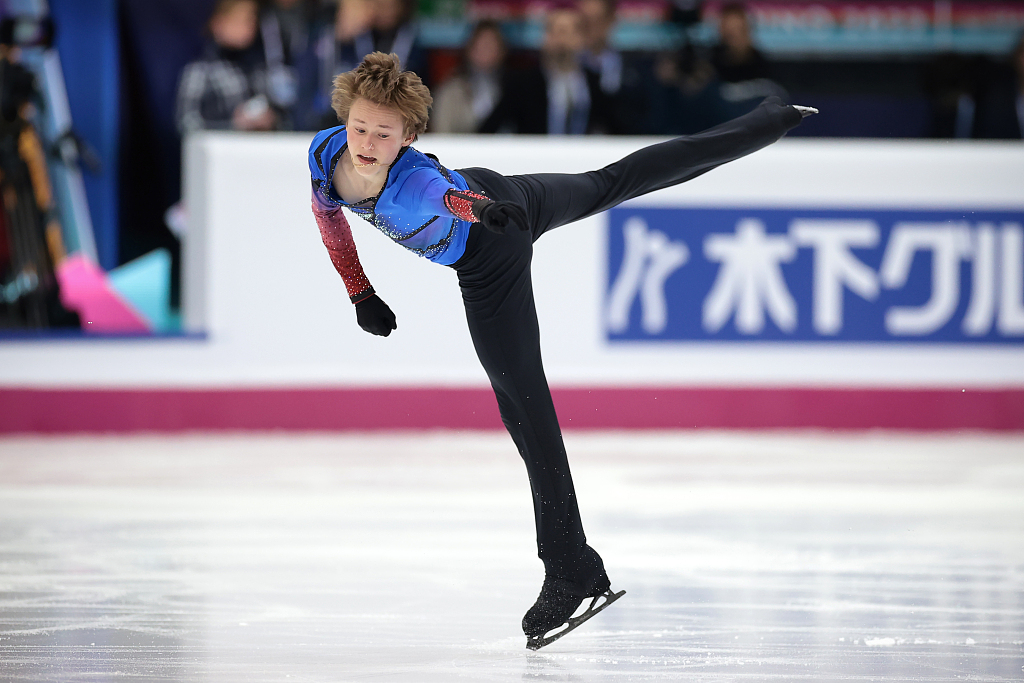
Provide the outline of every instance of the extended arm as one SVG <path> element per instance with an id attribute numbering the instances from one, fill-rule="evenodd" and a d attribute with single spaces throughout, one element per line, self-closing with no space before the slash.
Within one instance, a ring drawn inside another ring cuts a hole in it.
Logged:
<path id="1" fill-rule="evenodd" d="M 331 206 L 324 202 L 314 189 L 312 201 L 312 209 L 321 234 L 322 240 L 329 253 L 332 263 L 342 279 L 350 298 L 356 309 L 358 323 L 362 329 L 376 335 L 387 336 L 396 328 L 395 317 L 392 311 L 376 294 L 361 266 L 350 226 L 340 207 Z"/>

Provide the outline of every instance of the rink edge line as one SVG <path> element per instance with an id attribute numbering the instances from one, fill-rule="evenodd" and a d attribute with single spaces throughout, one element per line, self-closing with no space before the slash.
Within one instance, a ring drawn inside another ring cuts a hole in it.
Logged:
<path id="1" fill-rule="evenodd" d="M 310 430 L 351 431 L 443 429 L 502 429 L 494 393 L 484 388 L 358 388 L 104 389 L 0 387 L 0 433 L 163 432 L 237 430 Z M 992 390 L 859 388 L 601 388 L 556 388 L 551 390 L 563 429 L 785 429 L 789 428 L 1024 431 L 1024 388 Z"/>

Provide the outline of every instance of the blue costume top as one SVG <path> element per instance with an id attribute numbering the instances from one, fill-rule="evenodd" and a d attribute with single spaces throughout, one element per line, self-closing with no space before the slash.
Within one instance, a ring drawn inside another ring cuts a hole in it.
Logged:
<path id="1" fill-rule="evenodd" d="M 454 216 L 444 202 L 444 195 L 449 189 L 468 190 L 468 185 L 462 176 L 445 168 L 436 160 L 408 146 L 403 147 L 389 169 L 384 186 L 378 195 L 350 204 L 343 201 L 334 190 L 333 177 L 338 163 L 347 147 L 347 133 L 344 125 L 317 132 L 310 147 L 308 160 L 315 192 L 329 205 L 342 206 L 368 221 L 394 241 L 417 254 L 439 264 L 452 265 L 463 255 L 471 224 Z"/>

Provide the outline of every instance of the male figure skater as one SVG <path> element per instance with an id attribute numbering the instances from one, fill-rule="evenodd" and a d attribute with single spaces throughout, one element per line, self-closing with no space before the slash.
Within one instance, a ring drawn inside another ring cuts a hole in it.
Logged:
<path id="1" fill-rule="evenodd" d="M 502 418 L 526 465 L 533 495 L 539 556 L 546 569 L 540 596 L 521 621 L 529 649 L 537 649 L 564 635 L 623 594 L 613 593 L 599 553 L 587 545 L 560 430 L 543 369 L 530 269 L 534 242 L 549 230 L 605 210 L 631 198 L 690 179 L 775 142 L 814 109 L 793 107 L 771 97 L 749 114 L 696 135 L 683 137 L 644 148 L 602 169 L 580 174 L 541 174 L 505 176 L 484 168 L 450 170 L 410 146 L 426 127 L 432 96 L 414 72 L 402 71 L 396 55 L 370 53 L 357 68 L 335 78 L 332 105 L 342 125 L 318 132 L 310 147 L 309 166 L 312 177 L 312 206 L 323 240 L 355 306 L 358 325 L 371 334 L 387 336 L 396 328 L 395 315 L 377 294 L 361 268 L 349 225 L 340 208 L 345 206 L 410 251 L 456 270 L 474 346 L 496 395 Z M 571 617 L 587 597 L 593 600 L 579 617 Z"/>

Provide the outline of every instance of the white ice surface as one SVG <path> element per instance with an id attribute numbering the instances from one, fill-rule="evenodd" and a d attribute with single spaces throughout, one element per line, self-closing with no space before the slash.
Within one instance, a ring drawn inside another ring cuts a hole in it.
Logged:
<path id="1" fill-rule="evenodd" d="M 536 654 L 526 650 L 518 622 L 539 589 L 543 568 L 534 556 L 533 523 L 525 472 L 508 437 L 502 434 L 278 435 L 0 439 L 0 681 L 585 681 L 1010 681 L 1024 677 L 1024 436 L 923 435 L 730 434 L 569 434 L 566 438 L 589 540 L 603 555 L 614 587 L 628 590 L 625 597 L 579 630 Z"/>

